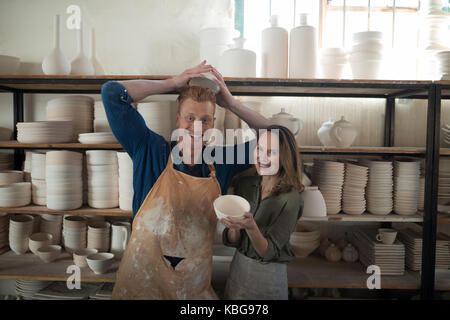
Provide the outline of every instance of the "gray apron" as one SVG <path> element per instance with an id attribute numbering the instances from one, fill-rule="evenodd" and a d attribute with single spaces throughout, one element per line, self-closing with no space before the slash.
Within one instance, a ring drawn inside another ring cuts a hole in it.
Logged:
<path id="1" fill-rule="evenodd" d="M 280 263 L 262 263 L 254 259 L 249 258 L 236 250 L 235 254 L 231 263 L 229 274 L 226 285 L 224 294 L 224 298 L 228 300 L 288 300 L 287 265 Z"/>

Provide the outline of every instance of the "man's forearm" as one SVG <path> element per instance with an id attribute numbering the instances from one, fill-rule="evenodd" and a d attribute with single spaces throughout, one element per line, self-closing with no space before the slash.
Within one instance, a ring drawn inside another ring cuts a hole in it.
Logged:
<path id="1" fill-rule="evenodd" d="M 229 106 L 230 111 L 237 115 L 241 119 L 245 121 L 249 126 L 251 128 L 256 130 L 259 129 L 264 129 L 271 125 L 270 121 L 263 116 L 257 112 L 247 107 L 240 102 L 236 99 L 234 99 L 234 103 Z"/>
<path id="2" fill-rule="evenodd" d="M 128 93 L 134 102 L 137 102 L 151 95 L 166 93 L 172 91 L 176 89 L 173 79 L 167 79 L 165 80 L 133 80 L 117 81 L 120 83 L 127 89 Z"/>

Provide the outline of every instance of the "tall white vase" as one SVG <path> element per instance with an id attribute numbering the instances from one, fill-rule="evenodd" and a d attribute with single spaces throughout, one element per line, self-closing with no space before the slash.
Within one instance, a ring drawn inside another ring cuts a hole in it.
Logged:
<path id="1" fill-rule="evenodd" d="M 220 63 L 223 75 L 223 76 L 228 77 L 256 77 L 256 53 L 250 50 L 244 49 L 245 38 L 235 38 L 233 48 L 225 51 L 222 55 L 220 59 Z"/>
<path id="2" fill-rule="evenodd" d="M 54 48 L 44 59 L 42 63 L 42 69 L 44 74 L 49 75 L 66 75 L 70 74 L 71 70 L 71 66 L 68 60 L 63 53 L 60 47 L 60 16 L 56 15 L 54 19 Z"/>
<path id="3" fill-rule="evenodd" d="M 278 26 L 278 15 L 272 15 L 270 19 L 271 27 L 264 29 L 261 36 L 261 76 L 269 78 L 287 78 L 288 72 L 288 33 L 286 29 Z"/>
<path id="4" fill-rule="evenodd" d="M 307 24 L 307 14 L 299 14 L 300 25 L 290 31 L 289 65 L 289 78 L 316 78 L 317 62 L 317 35 L 316 28 Z"/>
<path id="5" fill-rule="evenodd" d="M 71 63 L 71 74 L 74 75 L 94 75 L 95 73 L 94 68 L 89 58 L 85 55 L 84 51 L 83 38 L 83 28 L 81 22 L 80 24 L 80 28 L 78 31 L 78 48 L 79 52 L 77 56 Z"/>
<path id="6" fill-rule="evenodd" d="M 95 31 L 93 27 L 91 30 L 91 61 L 93 68 L 94 66 L 94 71 L 95 75 L 102 75 L 105 73 L 103 68 L 102 66 L 96 57 L 96 50 Z"/>

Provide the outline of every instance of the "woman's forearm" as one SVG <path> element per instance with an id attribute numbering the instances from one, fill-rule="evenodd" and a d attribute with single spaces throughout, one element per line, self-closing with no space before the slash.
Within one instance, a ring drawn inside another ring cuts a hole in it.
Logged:
<path id="1" fill-rule="evenodd" d="M 171 79 L 167 79 L 165 80 L 133 80 L 117 81 L 120 83 L 126 88 L 130 97 L 132 98 L 133 102 L 137 102 L 151 95 L 165 93 L 176 90 L 175 82 Z"/>
<path id="2" fill-rule="evenodd" d="M 239 241 L 240 237 L 240 230 L 230 229 L 228 229 L 227 236 L 229 242 L 234 243 Z"/>
<path id="3" fill-rule="evenodd" d="M 268 243 L 267 239 L 263 236 L 255 222 L 254 227 L 246 229 L 247 235 L 248 235 L 253 246 L 258 254 L 261 258 L 265 256 L 268 247 Z"/>
<path id="4" fill-rule="evenodd" d="M 263 116 L 257 112 L 247 107 L 240 102 L 236 99 L 234 99 L 234 103 L 229 106 L 229 110 L 235 114 L 241 119 L 245 121 L 249 126 L 251 128 L 256 130 L 259 129 L 264 129 L 271 125 L 270 121 Z"/>

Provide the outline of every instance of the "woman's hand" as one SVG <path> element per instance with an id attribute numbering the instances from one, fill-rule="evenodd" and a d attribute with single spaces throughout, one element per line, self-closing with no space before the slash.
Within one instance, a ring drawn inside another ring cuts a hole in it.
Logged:
<path id="1" fill-rule="evenodd" d="M 221 222 L 227 227 L 234 230 L 246 229 L 247 230 L 252 230 L 256 227 L 257 229 L 257 226 L 252 213 L 248 212 L 245 212 L 243 217 L 241 218 L 237 218 L 229 217 L 220 219 Z"/>
<path id="2" fill-rule="evenodd" d="M 212 67 L 212 73 L 215 77 L 215 78 L 211 79 L 216 82 L 219 86 L 220 87 L 220 91 L 216 96 L 216 103 L 222 107 L 228 109 L 230 109 L 233 104 L 235 103 L 235 99 L 234 98 L 227 87 L 223 78 L 216 68 Z"/>
<path id="3" fill-rule="evenodd" d="M 212 72 L 212 66 L 210 65 L 206 65 L 206 60 L 203 61 L 198 65 L 192 68 L 186 70 L 182 73 L 172 78 L 171 80 L 173 84 L 175 90 L 180 90 L 184 88 L 188 85 L 189 80 L 195 77 L 204 77 L 203 73 Z"/>

